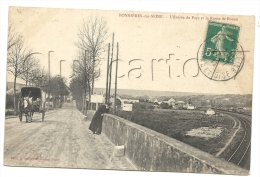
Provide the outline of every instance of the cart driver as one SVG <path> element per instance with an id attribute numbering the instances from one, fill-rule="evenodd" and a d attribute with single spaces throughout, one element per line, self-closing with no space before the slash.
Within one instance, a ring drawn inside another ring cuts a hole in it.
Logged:
<path id="1" fill-rule="evenodd" d="M 30 90 L 29 93 L 27 97 L 24 97 L 25 100 L 28 100 L 28 102 L 31 106 L 32 102 L 32 94 Z"/>

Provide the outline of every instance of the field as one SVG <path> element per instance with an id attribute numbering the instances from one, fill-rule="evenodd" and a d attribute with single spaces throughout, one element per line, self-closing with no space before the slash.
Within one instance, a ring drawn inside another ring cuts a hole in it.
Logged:
<path id="1" fill-rule="evenodd" d="M 214 115 L 210 116 L 206 115 L 203 111 L 193 110 L 180 110 L 158 109 L 153 109 L 151 110 L 137 110 L 130 112 L 122 111 L 118 111 L 117 114 L 119 116 L 143 126 L 151 129 L 168 136 L 181 141 L 192 146 L 214 155 L 217 154 L 220 149 L 224 147 L 227 137 L 231 136 L 233 130 L 234 122 L 231 118 L 226 115 L 224 115 L 217 117 Z"/>

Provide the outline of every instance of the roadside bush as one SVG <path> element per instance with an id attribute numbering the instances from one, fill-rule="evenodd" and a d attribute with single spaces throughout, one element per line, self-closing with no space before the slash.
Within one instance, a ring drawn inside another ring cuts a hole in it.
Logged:
<path id="1" fill-rule="evenodd" d="M 149 105 L 148 109 L 154 109 L 154 106 L 153 105 Z"/>
<path id="2" fill-rule="evenodd" d="M 164 109 L 170 109 L 170 105 L 168 103 L 162 102 L 160 105 L 161 108 Z"/>
<path id="3" fill-rule="evenodd" d="M 7 94 L 6 95 L 6 109 L 13 109 L 14 107 L 14 99 L 13 95 Z"/>
<path id="4" fill-rule="evenodd" d="M 127 120 L 132 120 L 132 112 L 130 111 L 117 110 L 116 115 L 123 118 Z"/>
<path id="5" fill-rule="evenodd" d="M 6 109 L 13 109 L 14 107 L 14 95 L 12 94 L 6 94 Z M 20 97 L 20 93 L 19 93 L 17 94 L 16 95 L 17 104 L 18 106 L 18 101 Z"/>
<path id="6" fill-rule="evenodd" d="M 136 110 L 141 110 L 154 109 L 153 103 L 145 102 L 136 102 L 138 103 L 134 103 L 133 106 L 133 111 Z"/>
<path id="7" fill-rule="evenodd" d="M 134 103 L 133 106 L 133 110 L 136 110 L 145 109 L 145 105 L 143 103 L 137 102 L 139 103 Z"/>
<path id="8" fill-rule="evenodd" d="M 5 116 L 7 116 L 14 115 L 14 111 L 12 110 L 8 110 L 5 112 Z"/>

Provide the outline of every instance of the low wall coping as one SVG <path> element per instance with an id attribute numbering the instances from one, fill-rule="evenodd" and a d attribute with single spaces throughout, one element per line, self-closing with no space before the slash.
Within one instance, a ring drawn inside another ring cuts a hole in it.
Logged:
<path id="1" fill-rule="evenodd" d="M 162 141 L 170 146 L 172 146 L 182 152 L 214 168 L 224 173 L 224 174 L 245 175 L 249 175 L 249 171 L 233 164 L 220 159 L 208 153 L 196 148 L 189 145 L 173 138 L 172 138 L 160 133 L 145 127 L 129 121 L 118 116 L 108 114 L 103 115 L 108 117 L 116 119 L 119 121 L 137 129 L 145 133 L 150 135 L 159 140 Z"/>

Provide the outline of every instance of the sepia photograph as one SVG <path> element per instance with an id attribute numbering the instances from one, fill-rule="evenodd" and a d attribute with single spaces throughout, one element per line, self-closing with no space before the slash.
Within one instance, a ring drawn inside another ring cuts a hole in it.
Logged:
<path id="1" fill-rule="evenodd" d="M 227 175 L 248 176 L 256 173 L 253 158 L 259 158 L 253 149 L 259 141 L 259 135 L 253 128 L 259 119 L 255 113 L 255 94 L 255 77 L 258 49 L 255 44 L 259 31 L 259 15 L 239 13 L 214 13 L 202 11 L 164 10 L 113 8 L 117 2 L 110 1 L 112 8 L 94 8 L 90 6 L 64 7 L 58 5 L 40 6 L 12 4 L 5 7 L 7 15 L 2 29 L 6 31 L 5 41 L 1 43 L 2 68 L 5 78 L 1 80 L 3 99 L 1 103 L 3 131 L 1 132 L 2 150 L 1 161 L 4 169 L 8 171 L 22 170 L 18 175 L 27 176 L 23 170 L 31 171 L 58 169 L 65 175 L 78 173 L 83 170 L 95 175 L 95 171 L 101 171 L 98 175 L 123 175 L 128 176 L 138 174 L 154 175 L 158 172 L 169 175 Z M 145 2 L 139 2 L 140 7 L 144 6 Z M 121 174 L 114 174 L 115 170 Z M 55 172 L 56 176 L 61 172 Z"/>

